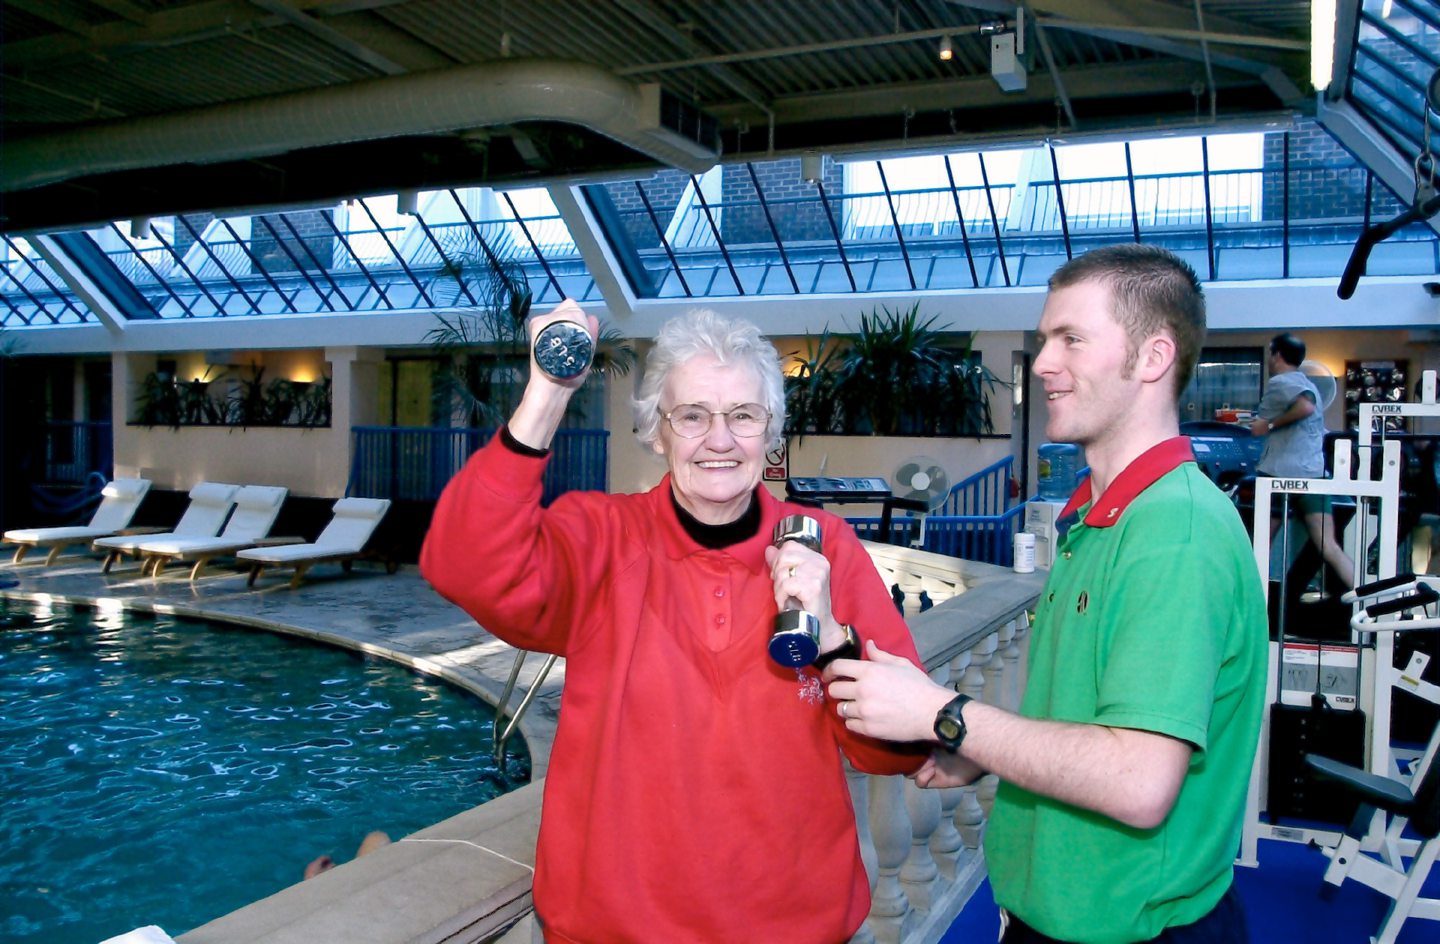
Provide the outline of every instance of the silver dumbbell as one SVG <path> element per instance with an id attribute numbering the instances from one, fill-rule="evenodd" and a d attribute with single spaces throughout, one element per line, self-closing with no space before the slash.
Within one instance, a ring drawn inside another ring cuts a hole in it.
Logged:
<path id="1" fill-rule="evenodd" d="M 533 350 L 536 362 L 545 373 L 557 379 L 568 379 L 579 375 L 590 366 L 594 355 L 594 342 L 585 326 L 573 321 L 552 322 L 539 332 L 534 341 Z"/>
<path id="2" fill-rule="evenodd" d="M 813 664 L 819 652 L 820 622 L 818 617 L 802 609 L 798 600 L 790 598 L 776 617 L 768 646 L 770 657 L 779 664 L 788 667 L 800 667 Z M 813 518 L 797 514 L 784 517 L 777 524 L 773 533 L 773 544 L 778 547 L 787 541 L 798 541 L 817 553 L 821 553 L 821 531 L 819 523 Z"/>

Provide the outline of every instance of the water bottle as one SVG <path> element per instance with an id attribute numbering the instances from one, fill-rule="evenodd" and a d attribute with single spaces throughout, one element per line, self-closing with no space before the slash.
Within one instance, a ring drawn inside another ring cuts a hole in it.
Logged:
<path id="1" fill-rule="evenodd" d="M 1022 531 L 1014 533 L 1013 564 L 1013 570 L 1017 573 L 1034 573 L 1036 562 L 1036 550 L 1035 535 L 1029 532 Z"/>
<path id="2" fill-rule="evenodd" d="M 1037 448 L 1038 496 L 1043 501 L 1067 501 L 1075 489 L 1077 484 L 1076 478 L 1079 448 L 1070 443 L 1044 443 Z"/>

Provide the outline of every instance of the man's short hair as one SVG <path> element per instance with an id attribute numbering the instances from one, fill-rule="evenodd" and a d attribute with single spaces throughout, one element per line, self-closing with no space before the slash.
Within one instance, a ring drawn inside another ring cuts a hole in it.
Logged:
<path id="1" fill-rule="evenodd" d="M 1302 340 L 1290 333 L 1281 333 L 1270 340 L 1269 349 L 1272 354 L 1278 354 L 1285 363 L 1298 368 L 1306 358 L 1306 345 Z"/>
<path id="2" fill-rule="evenodd" d="M 1051 292 L 1087 281 L 1101 281 L 1111 289 L 1114 309 L 1111 314 L 1127 333 L 1127 358 L 1122 369 L 1128 374 L 1134 368 L 1142 341 L 1162 331 L 1170 335 L 1176 346 L 1174 395 L 1178 398 L 1192 377 L 1206 334 L 1206 316 L 1203 289 L 1192 267 L 1173 253 L 1155 246 L 1127 243 L 1094 249 L 1065 263 L 1048 279 Z"/>

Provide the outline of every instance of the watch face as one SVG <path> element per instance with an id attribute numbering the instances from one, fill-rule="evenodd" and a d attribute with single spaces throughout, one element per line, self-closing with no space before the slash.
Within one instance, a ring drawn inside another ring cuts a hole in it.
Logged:
<path id="1" fill-rule="evenodd" d="M 946 741 L 952 741 L 961 736 L 962 728 L 958 721 L 949 717 L 943 717 L 936 721 L 936 731 L 940 738 Z"/>

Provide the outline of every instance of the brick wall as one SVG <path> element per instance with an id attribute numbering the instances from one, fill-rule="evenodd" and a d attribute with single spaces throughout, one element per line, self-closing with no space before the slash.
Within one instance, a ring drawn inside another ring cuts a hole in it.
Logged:
<path id="1" fill-rule="evenodd" d="M 834 239 L 814 186 L 801 179 L 799 158 L 752 165 L 782 241 Z M 637 186 L 642 189 L 662 228 L 668 226 L 690 179 L 685 173 L 667 170 L 646 181 L 605 184 L 605 189 L 619 212 L 627 234 L 638 250 L 658 248 L 659 242 L 654 223 L 646 211 Z M 733 247 L 757 243 L 775 244 L 750 175 L 744 165 L 725 165 L 722 176 L 720 228 L 726 244 Z M 837 163 L 826 160 L 824 183 L 828 197 L 837 198 L 843 190 L 843 170 Z M 839 201 L 832 199 L 831 209 L 838 215 L 841 211 Z"/>
<path id="2" fill-rule="evenodd" d="M 1269 220 L 1282 220 L 1284 156 L 1287 138 L 1289 150 L 1289 215 L 1292 220 L 1362 218 L 1365 210 L 1366 170 L 1331 135 L 1314 122 L 1306 120 L 1291 132 L 1266 134 L 1264 144 L 1263 216 Z M 1400 203 L 1377 179 L 1371 205 L 1371 219 L 1386 219 L 1400 212 Z"/>
<path id="3" fill-rule="evenodd" d="M 178 216 L 175 221 L 173 236 L 173 247 L 176 253 L 183 258 L 186 252 L 197 241 Z M 206 226 L 215 218 L 214 214 L 200 212 L 183 215 L 184 222 L 189 224 L 196 233 L 203 234 Z"/>
<path id="4" fill-rule="evenodd" d="M 277 272 L 296 271 L 298 261 L 300 269 L 315 270 L 317 260 L 322 268 L 332 265 L 335 237 L 326 217 L 333 221 L 334 210 L 326 209 L 283 214 L 291 227 L 286 226 L 279 213 L 256 216 L 252 223 L 251 251 L 267 271 Z M 297 233 L 305 246 L 294 238 Z"/>
<path id="5" fill-rule="evenodd" d="M 674 170 L 663 170 L 649 180 L 608 183 L 603 186 L 618 211 L 626 234 L 638 250 L 659 248 L 660 242 L 655 226 L 645 208 L 647 199 L 662 229 L 669 224 L 681 196 L 689 182 L 689 174 Z M 644 189 L 644 200 L 639 192 Z"/>
<path id="6" fill-rule="evenodd" d="M 754 165 L 755 174 L 781 241 L 833 240 L 833 234 L 824 212 L 816 186 L 801 178 L 800 160 L 795 158 Z M 767 222 L 751 177 L 744 166 L 726 166 L 723 181 L 723 196 L 727 209 L 724 217 L 722 231 L 727 244 L 774 243 L 774 237 Z M 838 226 L 842 209 L 838 199 L 843 190 L 843 168 L 827 158 L 823 176 L 824 187 Z"/>

